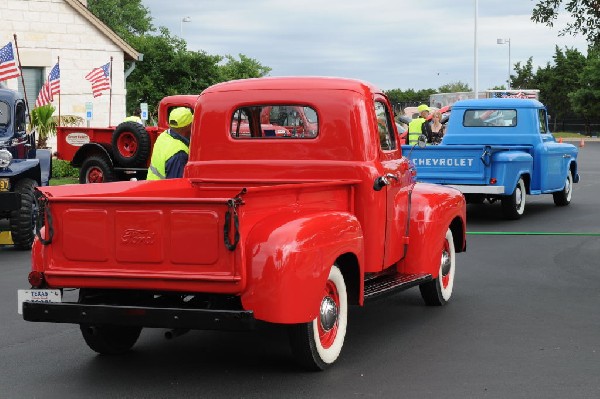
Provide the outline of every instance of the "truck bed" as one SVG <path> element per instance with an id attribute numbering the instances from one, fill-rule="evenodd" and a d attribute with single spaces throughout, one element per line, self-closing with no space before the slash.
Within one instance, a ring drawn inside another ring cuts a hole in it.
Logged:
<path id="1" fill-rule="evenodd" d="M 46 198 L 47 225 L 45 238 L 51 241 L 44 248 L 51 262 L 33 266 L 43 271 L 50 287 L 118 288 L 235 293 L 242 291 L 245 284 L 244 241 L 253 224 L 260 218 L 269 218 L 276 213 L 289 214 L 314 210 L 348 211 L 352 203 L 351 198 L 352 184 L 344 182 L 237 183 L 214 183 L 184 179 L 175 179 L 157 182 L 128 182 L 39 188 Z M 234 212 L 239 215 L 239 244 L 231 248 L 235 241 L 235 229 Z M 225 222 L 229 222 L 229 228 L 225 234 Z"/>

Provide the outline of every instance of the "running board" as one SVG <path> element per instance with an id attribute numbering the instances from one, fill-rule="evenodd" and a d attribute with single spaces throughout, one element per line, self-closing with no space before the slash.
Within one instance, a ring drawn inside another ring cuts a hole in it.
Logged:
<path id="1" fill-rule="evenodd" d="M 386 274 L 365 280 L 364 293 L 364 298 L 365 302 L 386 295 L 390 295 L 413 287 L 432 280 L 431 274 Z"/>

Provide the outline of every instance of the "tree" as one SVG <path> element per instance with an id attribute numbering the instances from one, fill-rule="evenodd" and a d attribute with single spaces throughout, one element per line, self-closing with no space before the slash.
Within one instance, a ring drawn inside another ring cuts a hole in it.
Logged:
<path id="1" fill-rule="evenodd" d="M 521 62 L 517 62 L 514 66 L 515 75 L 510 75 L 511 82 L 510 87 L 517 89 L 530 89 L 535 87 L 535 75 L 533 72 L 533 61 L 531 56 L 524 65 L 521 65 Z"/>
<path id="2" fill-rule="evenodd" d="M 577 89 L 569 94 L 569 99 L 574 111 L 578 114 L 583 116 L 586 122 L 586 133 L 590 132 L 589 124 L 591 117 L 590 110 L 595 110 L 600 102 L 600 51 L 596 50 L 592 50 L 588 54 L 586 65 L 583 68 L 579 78 L 580 83 Z"/>
<path id="3" fill-rule="evenodd" d="M 467 83 L 463 83 L 462 81 L 457 81 L 455 82 L 451 82 L 447 84 L 443 85 L 438 88 L 438 92 L 441 93 L 446 93 L 465 92 L 469 92 L 473 91 L 469 86 Z"/>
<path id="4" fill-rule="evenodd" d="M 136 67 L 127 79 L 127 112 L 131 113 L 141 101 L 149 104 L 150 121 L 156 114 L 156 108 L 160 100 L 165 96 L 177 94 L 198 94 L 207 87 L 226 80 L 265 76 L 271 69 L 240 53 L 238 60 L 231 56 L 210 55 L 203 51 L 188 51 L 185 40 L 172 35 L 166 27 L 160 27 L 157 34 L 148 9 L 141 5 L 141 0 L 88 0 L 88 7 L 95 15 L 117 33 L 139 52 L 144 54 L 144 61 L 136 63 Z M 228 61 L 223 65 L 219 65 L 224 59 Z"/>
<path id="5" fill-rule="evenodd" d="M 559 121 L 563 121 L 573 115 L 574 112 L 568 100 L 570 93 L 580 86 L 580 81 L 579 76 L 581 72 L 586 64 L 586 58 L 578 50 L 566 48 L 562 50 L 556 45 L 553 65 L 547 64 L 546 68 L 539 68 L 534 80 L 538 89 L 540 89 L 540 99 L 547 107 L 550 113 L 553 115 L 554 129 L 558 126 Z"/>
<path id="6" fill-rule="evenodd" d="M 143 6 L 141 0 L 87 0 L 87 8 L 104 23 L 122 38 L 128 41 L 134 36 L 146 34 L 150 32 L 155 31 L 149 9 Z"/>
<path id="7" fill-rule="evenodd" d="M 576 35 L 580 33 L 585 36 L 590 45 L 600 45 L 600 31 L 598 28 L 600 25 L 600 2 L 596 0 L 540 0 L 535 6 L 533 10 L 531 20 L 538 23 L 543 23 L 552 28 L 558 16 L 560 8 L 563 4 L 566 11 L 570 14 L 574 21 L 567 24 L 565 28 L 558 32 L 560 36 L 565 34 Z"/>
<path id="8" fill-rule="evenodd" d="M 188 51 L 184 40 L 171 35 L 167 28 L 161 27 L 159 35 L 143 35 L 131 37 L 131 45 L 144 54 L 144 61 L 137 64 L 135 69 L 128 78 L 127 87 L 127 97 L 128 111 L 130 112 L 141 102 L 148 102 L 150 116 L 156 115 L 156 108 L 160 100 L 165 96 L 179 94 L 198 94 L 204 89 L 211 85 L 222 81 L 218 64 L 224 57 L 209 55 L 203 52 Z"/>
<path id="9" fill-rule="evenodd" d="M 262 65 L 257 61 L 239 53 L 239 61 L 230 55 L 226 55 L 227 63 L 221 67 L 221 77 L 224 81 L 236 79 L 249 78 L 256 78 L 266 76 L 271 70 L 271 68 Z"/>

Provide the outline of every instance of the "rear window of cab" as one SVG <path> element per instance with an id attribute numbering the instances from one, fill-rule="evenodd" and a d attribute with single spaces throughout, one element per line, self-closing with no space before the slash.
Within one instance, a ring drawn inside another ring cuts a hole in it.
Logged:
<path id="1" fill-rule="evenodd" d="M 465 110 L 463 121 L 463 126 L 468 127 L 513 127 L 517 125 L 517 111 L 514 109 L 479 109 L 475 110 Z"/>
<path id="2" fill-rule="evenodd" d="M 235 110 L 231 118 L 230 131 L 231 137 L 235 139 L 288 139 L 292 138 L 299 139 L 312 139 L 318 136 L 319 130 L 319 122 L 317 112 L 312 108 L 305 105 L 295 104 L 283 105 L 280 104 L 276 105 L 257 105 L 242 107 Z"/>

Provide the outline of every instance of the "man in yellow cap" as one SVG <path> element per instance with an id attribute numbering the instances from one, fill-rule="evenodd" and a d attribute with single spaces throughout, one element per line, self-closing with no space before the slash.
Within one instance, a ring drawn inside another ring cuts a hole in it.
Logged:
<path id="1" fill-rule="evenodd" d="M 149 170 L 148 168 L 147 180 L 156 180 L 182 177 L 185 166 L 188 160 L 189 150 L 189 139 L 191 134 L 191 130 L 193 117 L 191 110 L 186 107 L 177 107 L 170 111 L 168 124 L 169 123 L 170 129 L 166 130 L 159 135 L 154 145 Z"/>
<path id="2" fill-rule="evenodd" d="M 419 117 L 415 118 L 409 123 L 408 130 L 408 144 L 413 144 L 417 143 L 419 136 L 423 134 L 427 137 L 427 141 L 430 142 L 432 136 L 430 124 L 426 121 L 430 110 L 428 106 L 424 104 L 422 104 L 417 107 L 419 113 Z"/>

